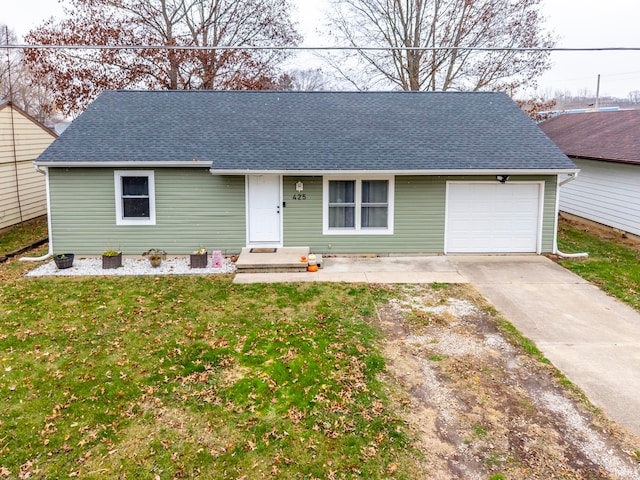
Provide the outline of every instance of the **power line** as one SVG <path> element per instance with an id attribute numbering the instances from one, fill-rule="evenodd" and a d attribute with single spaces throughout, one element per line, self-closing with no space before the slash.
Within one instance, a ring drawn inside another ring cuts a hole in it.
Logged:
<path id="1" fill-rule="evenodd" d="M 222 46 L 186 46 L 164 45 L 67 45 L 25 44 L 13 44 L 9 45 L 1 45 L 0 48 L 13 49 L 33 49 L 42 50 L 46 49 L 59 50 L 139 50 L 202 51 L 247 50 L 304 51 L 345 51 L 349 50 L 362 51 L 432 51 L 450 50 L 494 52 L 504 51 L 525 52 L 602 52 L 625 51 L 640 51 L 640 47 L 483 47 L 461 46 L 426 47 L 405 47 L 399 46 L 377 47 L 342 46 L 232 46 L 228 45 Z"/>

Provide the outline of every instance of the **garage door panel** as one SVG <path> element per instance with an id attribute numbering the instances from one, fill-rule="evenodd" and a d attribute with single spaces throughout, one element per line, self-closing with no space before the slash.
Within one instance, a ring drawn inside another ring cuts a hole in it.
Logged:
<path id="1" fill-rule="evenodd" d="M 536 252 L 538 248 L 541 189 L 540 184 L 514 183 L 505 184 L 491 183 L 449 183 L 447 205 L 447 252 L 454 253 L 523 253 Z"/>

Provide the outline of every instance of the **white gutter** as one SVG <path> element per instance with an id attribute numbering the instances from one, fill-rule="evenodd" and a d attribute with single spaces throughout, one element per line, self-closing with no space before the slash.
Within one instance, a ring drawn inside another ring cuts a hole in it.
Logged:
<path id="1" fill-rule="evenodd" d="M 576 169 L 554 170 L 530 170 L 504 169 L 500 170 L 496 169 L 460 169 L 438 170 L 353 170 L 346 169 L 340 170 L 284 170 L 280 169 L 268 170 L 228 169 L 228 170 L 209 168 L 212 175 L 266 175 L 271 174 L 275 175 L 298 176 L 342 176 L 351 174 L 362 175 L 369 175 L 373 176 L 378 175 L 418 175 L 441 176 L 478 176 L 482 175 L 495 176 L 496 174 L 505 175 L 557 175 L 561 174 L 576 175 L 580 171 Z"/>
<path id="2" fill-rule="evenodd" d="M 137 168 L 142 167 L 153 168 L 167 167 L 171 168 L 208 167 L 211 174 L 218 175 L 266 175 L 271 174 L 297 176 L 319 176 L 352 174 L 373 175 L 434 175 L 438 176 L 455 175 L 494 175 L 498 174 L 505 175 L 541 175 L 576 174 L 580 170 L 574 169 L 551 170 L 539 169 L 449 169 L 433 170 L 425 169 L 403 170 L 362 170 L 340 169 L 329 170 L 297 169 L 293 170 L 281 169 L 216 169 L 211 167 L 211 161 L 195 160 L 189 161 L 65 161 L 37 161 L 35 166 L 49 167 L 128 168 Z"/>
<path id="3" fill-rule="evenodd" d="M 572 259 L 573 258 L 588 258 L 588 252 L 576 253 L 570 254 L 562 252 L 558 249 L 557 242 L 557 234 L 556 232 L 555 241 L 555 250 L 557 255 L 562 258 Z M 575 173 L 569 174 L 569 177 L 558 183 L 558 187 L 561 187 L 566 184 L 576 179 L 578 175 L 577 170 Z M 559 190 L 558 192 L 558 204 L 559 202 Z M 558 213 L 560 208 L 557 208 Z M 556 231 L 557 233 L 557 226 Z"/>
<path id="4" fill-rule="evenodd" d="M 23 261 L 36 262 L 45 260 L 49 258 L 53 255 L 53 244 L 51 236 L 52 229 L 51 226 L 51 218 L 50 197 L 49 180 L 48 169 L 42 170 L 39 166 L 34 164 L 34 167 L 37 172 L 45 175 L 46 198 L 47 206 L 48 233 L 49 237 L 48 248 L 48 252 L 44 255 L 40 257 L 22 257 L 18 260 Z"/>
<path id="5" fill-rule="evenodd" d="M 576 179 L 578 175 L 578 172 L 573 172 L 575 173 L 569 173 L 568 176 L 569 174 L 568 178 L 565 179 L 559 183 L 559 187 L 560 187 Z"/>
<path id="6" fill-rule="evenodd" d="M 176 168 L 185 168 L 196 167 L 198 168 L 211 167 L 211 161 L 203 161 L 199 160 L 187 161 L 169 161 L 165 162 L 159 161 L 103 161 L 98 160 L 94 161 L 42 161 L 36 162 L 36 166 L 49 167 L 76 167 L 99 168 L 107 167 L 112 168 L 140 168 L 138 167 L 155 168 L 167 167 Z"/>

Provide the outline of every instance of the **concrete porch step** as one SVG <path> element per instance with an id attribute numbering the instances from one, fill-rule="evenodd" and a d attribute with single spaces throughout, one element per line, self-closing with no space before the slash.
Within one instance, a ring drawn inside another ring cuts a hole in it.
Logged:
<path id="1" fill-rule="evenodd" d="M 238 273 L 275 273 L 298 272 L 305 272 L 307 269 L 307 261 L 301 261 L 302 257 L 308 258 L 309 252 L 309 247 L 278 247 L 274 253 L 262 253 L 258 248 L 254 248 L 252 253 L 250 248 L 243 248 L 241 253 L 236 263 L 236 268 Z"/>

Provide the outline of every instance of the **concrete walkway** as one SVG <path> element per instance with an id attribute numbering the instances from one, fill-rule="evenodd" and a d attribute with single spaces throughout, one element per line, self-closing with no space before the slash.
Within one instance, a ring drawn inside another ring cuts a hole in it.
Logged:
<path id="1" fill-rule="evenodd" d="M 341 257 L 326 258 L 324 268 L 315 273 L 238 274 L 235 279 L 236 283 L 304 281 L 387 283 L 472 283 L 524 335 L 533 341 L 549 360 L 586 393 L 589 399 L 612 419 L 640 435 L 640 321 L 640 313 L 613 299 L 591 284 L 544 257 L 533 255 L 511 256 L 473 256 L 396 257 L 366 258 Z"/>
<path id="2" fill-rule="evenodd" d="M 546 258 L 538 256 L 517 256 L 473 257 L 459 256 L 449 258 L 463 276 L 472 282 L 481 293 L 524 335 L 533 341 L 549 360 L 575 384 L 583 390 L 592 403 L 601 408 L 612 419 L 640 435 L 640 330 L 640 313 L 604 293 L 596 287 Z"/>
<path id="3" fill-rule="evenodd" d="M 410 256 L 406 257 L 334 257 L 324 258 L 323 268 L 313 273 L 309 272 L 293 273 L 247 273 L 237 274 L 234 279 L 234 283 L 270 283 L 293 282 L 316 282 L 387 283 L 468 283 L 468 280 L 458 273 L 456 267 L 449 261 L 449 257 L 439 256 Z"/>

